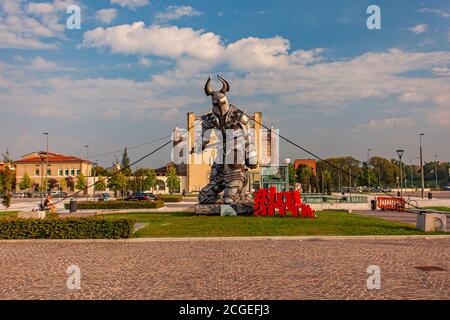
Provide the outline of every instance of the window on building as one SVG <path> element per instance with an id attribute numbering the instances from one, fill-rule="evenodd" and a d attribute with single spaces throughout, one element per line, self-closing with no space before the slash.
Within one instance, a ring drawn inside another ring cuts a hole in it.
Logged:
<path id="1" fill-rule="evenodd" d="M 77 177 L 78 176 L 79 176 L 81 172 L 81 170 L 80 169 L 76 170 Z"/>
<path id="2" fill-rule="evenodd" d="M 70 173 L 71 176 L 75 176 L 75 171 L 76 170 L 72 169 L 71 168 Z"/>
<path id="3" fill-rule="evenodd" d="M 47 175 L 50 176 L 51 176 L 51 169 L 47 169 Z"/>
<path id="4" fill-rule="evenodd" d="M 59 169 L 58 172 L 58 176 L 63 176 L 63 169 Z"/>
<path id="5" fill-rule="evenodd" d="M 40 174 L 40 173 L 39 169 L 36 169 L 35 172 L 35 176 L 39 176 Z"/>
<path id="6" fill-rule="evenodd" d="M 70 170 L 66 169 L 64 171 L 64 176 L 69 176 L 69 171 Z"/>

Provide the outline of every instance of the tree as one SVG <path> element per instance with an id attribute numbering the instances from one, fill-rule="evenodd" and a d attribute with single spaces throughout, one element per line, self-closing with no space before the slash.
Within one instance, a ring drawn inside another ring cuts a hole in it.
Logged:
<path id="1" fill-rule="evenodd" d="M 20 191 L 21 190 L 25 190 L 31 188 L 32 184 L 32 182 L 27 172 L 25 172 L 19 184 Z"/>
<path id="2" fill-rule="evenodd" d="M 108 188 L 113 191 L 116 197 L 120 191 L 123 195 L 123 190 L 127 187 L 127 182 L 125 176 L 121 173 L 123 172 L 118 172 L 111 176 L 108 181 Z"/>
<path id="3" fill-rule="evenodd" d="M 58 180 L 54 179 L 55 178 L 50 178 L 48 181 L 48 187 L 50 188 L 48 188 L 50 191 L 57 187 L 58 185 Z"/>
<path id="4" fill-rule="evenodd" d="M 80 173 L 77 178 L 77 182 L 75 187 L 79 190 L 83 190 L 86 189 L 87 185 L 86 181 L 86 177 L 81 173 Z"/>
<path id="5" fill-rule="evenodd" d="M 304 164 L 300 164 L 302 165 L 299 165 L 296 171 L 296 178 L 297 182 L 301 183 L 302 187 L 302 191 L 305 193 L 309 193 L 313 191 L 313 185 L 315 188 L 315 179 L 313 171 L 310 167 Z"/>
<path id="6" fill-rule="evenodd" d="M 174 190 L 179 190 L 180 186 L 180 179 L 177 175 L 176 168 L 173 166 L 172 166 L 168 168 L 168 170 L 166 174 L 167 178 L 167 185 L 169 189 L 169 192 L 172 194 Z"/>
<path id="7" fill-rule="evenodd" d="M 157 182 L 157 178 L 156 171 L 152 169 L 147 169 L 144 175 L 144 189 L 153 191 L 155 187 Z"/>
<path id="8" fill-rule="evenodd" d="M 1 181 L 1 186 L 2 192 L 4 192 L 5 193 L 2 200 L 2 204 L 8 209 L 10 205 L 12 196 L 11 193 L 14 187 L 14 181 L 15 179 L 14 174 L 7 166 L 3 173 L 2 172 Z"/>
<path id="9" fill-rule="evenodd" d="M 67 179 L 63 178 L 59 180 L 59 185 L 61 190 L 63 190 L 67 188 L 67 185 L 66 180 Z"/>
<path id="10" fill-rule="evenodd" d="M 111 171 L 104 168 L 100 166 L 96 166 L 95 171 L 96 169 L 96 174 L 99 176 L 109 176 L 113 173 Z"/>
<path id="11" fill-rule="evenodd" d="M 73 177 L 69 176 L 65 178 L 66 184 L 68 189 L 72 191 L 73 191 L 74 187 L 75 187 L 75 183 Z"/>
<path id="12" fill-rule="evenodd" d="M 289 185 L 291 186 L 295 185 L 296 179 L 296 171 L 294 166 L 291 162 L 288 166 L 289 181 Z"/>
<path id="13" fill-rule="evenodd" d="M 127 176 L 131 176 L 132 175 L 132 171 L 130 167 L 130 160 L 127 153 L 127 149 L 126 146 L 122 155 L 122 159 L 121 166 L 123 175 Z"/>
<path id="14" fill-rule="evenodd" d="M 100 191 L 105 191 L 106 189 L 106 179 L 100 175 L 99 175 L 95 185 L 95 190 Z"/>

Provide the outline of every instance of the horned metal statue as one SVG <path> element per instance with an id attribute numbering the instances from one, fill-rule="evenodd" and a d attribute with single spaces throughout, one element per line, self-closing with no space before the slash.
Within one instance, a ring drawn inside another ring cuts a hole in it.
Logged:
<path id="1" fill-rule="evenodd" d="M 211 77 L 209 77 L 204 88 L 205 94 L 212 97 L 212 111 L 202 116 L 202 151 L 206 148 L 210 142 L 211 137 L 209 133 L 212 131 L 218 132 L 221 137 L 222 143 L 221 150 L 212 166 L 209 183 L 200 191 L 199 198 L 199 204 L 215 204 L 220 202 L 220 195 L 223 191 L 223 203 L 228 204 L 234 204 L 243 199 L 248 179 L 248 170 L 253 169 L 257 167 L 257 155 L 254 144 L 254 137 L 250 133 L 250 125 L 249 120 L 245 113 L 229 103 L 226 95 L 230 88 L 229 83 L 219 75 L 218 78 L 222 84 L 222 88 L 218 91 L 214 91 L 211 87 Z M 227 144 L 227 137 L 230 141 Z M 232 136 L 229 132 L 233 132 Z"/>

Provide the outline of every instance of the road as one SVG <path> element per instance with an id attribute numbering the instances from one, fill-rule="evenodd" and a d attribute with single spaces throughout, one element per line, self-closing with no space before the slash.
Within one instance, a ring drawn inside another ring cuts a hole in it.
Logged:
<path id="1" fill-rule="evenodd" d="M 153 240 L 145 239 L 110 241 L 0 241 L 0 299 L 446 299 L 450 299 L 450 237 L 391 238 L 351 238 L 322 238 L 206 239 Z M 367 289 L 367 267 L 377 265 L 381 271 L 381 290 L 371 290 Z M 67 268 L 74 265 L 80 269 L 80 289 L 68 289 L 67 284 Z M 433 270 L 425 271 L 416 267 L 432 267 Z"/>

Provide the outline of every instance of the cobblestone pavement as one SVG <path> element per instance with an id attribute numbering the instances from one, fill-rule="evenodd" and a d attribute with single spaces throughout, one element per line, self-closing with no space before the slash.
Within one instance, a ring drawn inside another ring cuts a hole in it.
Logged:
<path id="1" fill-rule="evenodd" d="M 138 240 L 116 241 L 0 241 L 0 299 L 450 299 L 450 237 L 431 238 L 398 238 L 387 237 L 374 239 L 362 238 L 253 239 L 241 240 L 234 239 L 220 240 L 162 240 L 158 241 Z M 366 270 L 371 264 L 381 267 L 381 290 L 368 290 L 366 286 L 367 275 Z M 81 290 L 67 290 L 67 267 L 75 264 L 81 269 Z M 443 271 L 420 271 L 416 266 L 434 266 L 447 269 Z"/>

